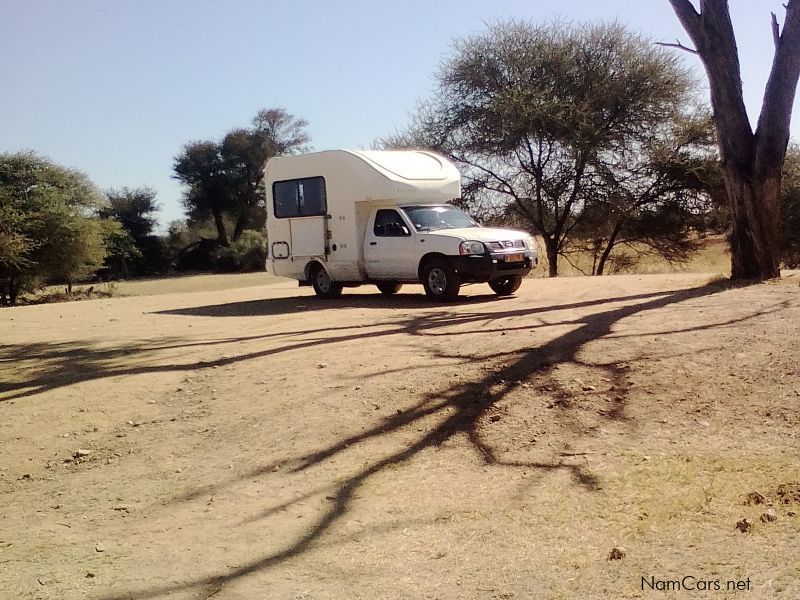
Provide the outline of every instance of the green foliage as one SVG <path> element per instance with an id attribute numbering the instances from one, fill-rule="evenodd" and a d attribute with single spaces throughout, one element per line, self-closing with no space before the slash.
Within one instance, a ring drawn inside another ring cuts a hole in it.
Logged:
<path id="1" fill-rule="evenodd" d="M 107 255 L 105 260 L 103 274 L 106 279 L 114 279 L 125 278 L 131 275 L 131 266 L 141 260 L 142 254 L 131 234 L 127 231 L 120 224 L 119 228 L 109 232 L 106 238 Z"/>
<path id="2" fill-rule="evenodd" d="M 788 268 L 800 268 L 800 148 L 796 145 L 791 145 L 788 150 L 783 170 L 780 243 L 783 265 Z"/>
<path id="3" fill-rule="evenodd" d="M 124 187 L 119 189 L 108 189 L 105 194 L 108 201 L 108 206 L 99 211 L 102 216 L 115 219 L 130 235 L 134 242 L 138 245 L 152 235 L 157 222 L 155 214 L 159 211 L 159 207 L 155 199 L 157 193 L 154 189 L 147 187 L 132 189 Z"/>
<path id="4" fill-rule="evenodd" d="M 267 109 L 259 111 L 249 128 L 231 130 L 220 142 L 198 141 L 186 144 L 173 163 L 174 177 L 184 185 L 185 191 L 183 201 L 191 222 L 210 218 L 214 220 L 218 245 L 226 246 L 230 243 L 225 217 L 234 219 L 233 239 L 237 240 L 246 228 L 260 228 L 264 221 L 264 193 L 261 173 L 266 162 L 270 157 L 304 151 L 310 139 L 306 129 L 306 120 L 298 119 L 283 109 Z"/>
<path id="5" fill-rule="evenodd" d="M 244 230 L 239 238 L 226 246 L 217 245 L 216 240 L 209 237 L 213 232 L 215 226 L 209 221 L 184 222 L 178 221 L 170 224 L 166 244 L 177 271 L 247 272 L 264 270 L 266 258 L 266 237 L 263 233 L 253 230 Z M 232 222 L 228 221 L 226 225 L 230 226 Z"/>
<path id="6" fill-rule="evenodd" d="M 486 32 L 456 42 L 454 55 L 442 68 L 439 75 L 441 96 L 451 110 L 443 123 L 449 132 L 466 128 L 468 148 L 496 152 L 526 149 L 530 140 L 560 142 L 568 148 L 590 152 L 621 142 L 672 115 L 676 104 L 685 98 L 689 77 L 673 54 L 654 47 L 651 41 L 636 35 L 617 23 L 574 26 L 563 23 L 536 25 L 522 21 L 507 21 L 490 26 Z"/>
<path id="7" fill-rule="evenodd" d="M 97 212 L 104 202 L 103 196 L 84 174 L 57 165 L 31 152 L 0 155 L 0 233 L 0 303 L 14 304 L 20 292 L 31 289 L 41 282 L 64 282 L 69 284 L 89 278 L 101 267 L 107 254 L 107 240 L 118 234 L 120 227 L 115 221 L 97 218 Z"/>
<path id="8" fill-rule="evenodd" d="M 216 238 L 216 229 L 213 219 L 207 219 L 185 220 L 174 221 L 170 224 L 165 241 L 166 253 L 170 262 L 177 271 L 213 271 L 212 255 L 219 245 Z M 233 221 L 227 217 L 223 216 L 223 225 L 229 229 L 233 227 Z"/>
<path id="9" fill-rule="evenodd" d="M 229 182 L 225 172 L 218 143 L 210 141 L 199 141 L 186 144 L 181 154 L 175 158 L 173 168 L 176 178 L 185 186 L 184 203 L 190 219 L 201 219 L 207 216 L 213 216 L 221 222 L 222 214 L 232 212 L 235 208 Z M 218 230 L 218 242 L 223 245 L 228 243 L 227 233 L 223 225 Z"/>
<path id="10" fill-rule="evenodd" d="M 0 273 L 7 272 L 22 268 L 29 262 L 28 257 L 37 244 L 26 233 L 24 229 L 24 214 L 7 199 L 5 190 L 0 187 Z"/>
<path id="11" fill-rule="evenodd" d="M 46 241 L 41 248 L 45 252 L 37 252 L 37 264 L 46 280 L 53 282 L 63 282 L 70 286 L 74 283 L 90 279 L 103 265 L 108 252 L 107 245 L 109 238 L 119 235 L 122 230 L 120 224 L 113 221 L 95 218 L 77 217 L 66 212 L 52 211 L 48 216 L 53 218 L 49 221 L 46 233 L 43 237 Z"/>
<path id="12" fill-rule="evenodd" d="M 156 191 L 147 187 L 132 189 L 124 187 L 120 189 L 111 189 L 107 191 L 108 205 L 100 211 L 101 216 L 113 219 L 121 224 L 122 232 L 110 238 L 109 256 L 106 262 L 106 274 L 116 278 L 132 276 L 153 275 L 167 272 L 171 266 L 164 239 L 152 234 L 157 222 L 156 215 L 159 208 L 156 199 Z"/>
<path id="13" fill-rule="evenodd" d="M 712 120 L 703 110 L 692 114 L 676 114 L 672 119 L 630 139 L 623 152 L 605 153 L 597 160 L 590 163 L 598 176 L 591 190 L 591 201 L 586 203 L 564 249 L 565 254 L 574 249 L 591 254 L 594 258 L 592 274 L 603 275 L 607 262 L 612 264 L 618 259 L 613 254 L 616 248 L 624 245 L 626 260 L 634 261 L 639 257 L 655 254 L 671 263 L 685 263 L 700 246 L 696 230 L 706 228 L 709 214 L 713 212 L 714 205 L 710 193 L 710 185 L 718 170 Z"/>
<path id="14" fill-rule="evenodd" d="M 266 236 L 258 231 L 250 230 L 245 230 L 239 238 L 227 247 L 217 247 L 212 256 L 212 266 L 216 272 L 243 272 L 264 271 L 267 254 L 266 249 Z"/>

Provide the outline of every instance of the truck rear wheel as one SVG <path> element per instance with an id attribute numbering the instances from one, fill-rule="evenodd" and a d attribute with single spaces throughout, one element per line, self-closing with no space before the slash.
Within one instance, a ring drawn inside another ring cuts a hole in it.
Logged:
<path id="1" fill-rule="evenodd" d="M 439 258 L 431 260 L 425 264 L 422 270 L 422 282 L 427 296 L 432 299 L 439 301 L 450 301 L 457 298 L 460 290 L 461 282 L 459 278 L 447 260 Z"/>
<path id="2" fill-rule="evenodd" d="M 518 290 L 521 285 L 523 279 L 521 275 L 510 275 L 508 276 L 500 277 L 493 280 L 489 281 L 489 285 L 494 292 L 499 296 L 504 296 L 509 295 Z"/>
<path id="3" fill-rule="evenodd" d="M 311 269 L 311 281 L 315 292 L 318 297 L 324 299 L 330 299 L 340 297 L 343 288 L 342 284 L 332 281 L 326 270 L 321 265 L 317 265 Z"/>
<path id="4" fill-rule="evenodd" d="M 396 282 L 389 281 L 385 282 L 377 283 L 376 286 L 383 295 L 388 296 L 394 295 L 396 293 L 402 288 L 402 284 Z"/>

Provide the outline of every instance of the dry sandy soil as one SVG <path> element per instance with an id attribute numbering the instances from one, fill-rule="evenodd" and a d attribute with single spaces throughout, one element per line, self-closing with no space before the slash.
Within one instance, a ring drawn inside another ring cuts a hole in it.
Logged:
<path id="1" fill-rule="evenodd" d="M 320 302 L 288 281 L 235 289 L 98 300 L 1 310 L 0 323 L 0 598 L 354 599 L 455 598 L 800 598 L 800 439 L 800 276 L 773 283 L 735 289 L 700 274 L 527 280 L 516 297 L 496 300 L 485 286 L 468 287 L 460 303 L 432 306 L 413 285 L 394 298 L 382 298 L 371 287 L 347 292 L 340 301 Z M 721 584 L 720 592 L 663 590 L 686 575 Z M 728 580 L 750 589 L 727 592 Z"/>

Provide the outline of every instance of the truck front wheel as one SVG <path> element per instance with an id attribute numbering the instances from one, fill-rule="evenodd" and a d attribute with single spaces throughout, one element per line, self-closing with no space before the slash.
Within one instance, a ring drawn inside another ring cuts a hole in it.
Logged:
<path id="1" fill-rule="evenodd" d="M 317 296 L 323 299 L 330 299 L 340 297 L 342 292 L 343 286 L 339 283 L 333 282 L 325 269 L 321 265 L 317 265 L 312 269 L 311 274 L 312 285 Z"/>
<path id="2" fill-rule="evenodd" d="M 509 275 L 489 281 L 489 285 L 494 292 L 499 296 L 506 296 L 511 294 L 518 290 L 522 282 L 522 275 Z"/>
<path id="3" fill-rule="evenodd" d="M 448 301 L 456 299 L 460 290 L 461 282 L 458 276 L 448 262 L 444 259 L 433 259 L 426 263 L 422 270 L 422 282 L 427 296 L 432 299 L 439 301 Z"/>

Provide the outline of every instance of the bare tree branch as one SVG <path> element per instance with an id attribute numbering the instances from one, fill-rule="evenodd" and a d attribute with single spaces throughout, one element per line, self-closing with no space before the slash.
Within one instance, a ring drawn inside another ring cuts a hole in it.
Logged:
<path id="1" fill-rule="evenodd" d="M 679 49 L 695 55 L 699 55 L 700 54 L 698 50 L 688 47 L 684 45 L 677 39 L 675 43 L 656 42 L 655 44 L 663 47 L 667 47 Z"/>
<path id="2" fill-rule="evenodd" d="M 566 260 L 566 261 L 571 267 L 579 272 L 585 276 L 590 275 L 571 260 L 570 261 L 569 253 L 565 251 L 559 251 L 559 255 Z"/>

